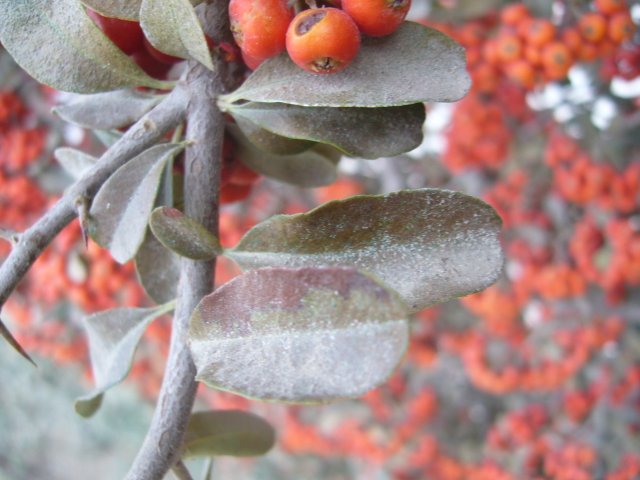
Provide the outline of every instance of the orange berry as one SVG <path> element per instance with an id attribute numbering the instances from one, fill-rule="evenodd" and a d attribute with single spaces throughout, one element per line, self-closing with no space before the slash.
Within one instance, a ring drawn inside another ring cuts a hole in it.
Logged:
<path id="1" fill-rule="evenodd" d="M 535 84 L 536 77 L 534 68 L 525 60 L 517 60 L 506 65 L 506 73 L 508 78 L 526 88 L 532 88 Z"/>
<path id="2" fill-rule="evenodd" d="M 609 15 L 620 11 L 626 8 L 625 0 L 595 0 L 595 6 L 597 10 L 601 13 Z"/>
<path id="3" fill-rule="evenodd" d="M 566 29 L 562 32 L 561 37 L 562 43 L 568 47 L 572 52 L 572 53 L 577 54 L 580 50 L 581 46 L 583 42 L 582 38 L 577 28 L 572 27 Z"/>
<path id="4" fill-rule="evenodd" d="M 521 3 L 519 4 L 514 4 L 504 7 L 500 13 L 500 17 L 502 24 L 514 27 L 523 21 L 531 16 L 531 14 L 527 6 Z"/>
<path id="5" fill-rule="evenodd" d="M 522 45 L 517 36 L 506 34 L 498 38 L 497 42 L 497 54 L 499 59 L 503 62 L 510 62 L 520 58 L 522 54 Z"/>
<path id="6" fill-rule="evenodd" d="M 618 44 L 633 37 L 636 27 L 628 11 L 622 11 L 611 16 L 608 23 L 608 30 L 607 32 L 609 39 Z"/>
<path id="7" fill-rule="evenodd" d="M 404 20 L 411 5 L 411 0 L 342 0 L 342 9 L 351 17 L 358 27 L 361 32 L 370 36 L 385 36 L 394 32 Z"/>
<path id="8" fill-rule="evenodd" d="M 545 46 L 542 52 L 542 63 L 546 73 L 551 79 L 556 80 L 564 78 L 571 66 L 572 60 L 572 56 L 569 48 L 560 41 L 556 41 Z"/>
<path id="9" fill-rule="evenodd" d="M 541 46 L 553 40 L 556 34 L 556 28 L 549 20 L 543 19 L 534 19 L 528 26 L 525 37 L 527 42 L 535 46 Z"/>
<path id="10" fill-rule="evenodd" d="M 602 40 L 605 36 L 607 32 L 607 20 L 602 14 L 596 13 L 587 13 L 581 17 L 578 22 L 578 27 L 583 38 L 591 42 L 596 43 Z"/>
<path id="11" fill-rule="evenodd" d="M 358 28 L 349 15 L 342 10 L 331 8 L 311 9 L 303 11 L 296 16 L 289 26 L 286 37 L 286 48 L 293 62 L 303 69 L 313 73 L 325 74 L 339 72 L 348 66 L 357 54 L 360 46 L 360 36 Z"/>

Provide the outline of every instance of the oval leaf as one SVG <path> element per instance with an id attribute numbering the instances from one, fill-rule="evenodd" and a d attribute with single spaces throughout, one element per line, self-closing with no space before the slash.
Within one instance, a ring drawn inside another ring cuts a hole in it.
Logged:
<path id="1" fill-rule="evenodd" d="M 168 302 L 176 298 L 177 294 L 177 286 L 179 279 L 180 258 L 161 244 L 149 229 L 146 234 L 145 239 L 138 251 L 135 258 L 136 271 L 140 282 L 148 296 L 156 302 L 160 304 Z"/>
<path id="2" fill-rule="evenodd" d="M 273 447 L 275 440 L 275 433 L 273 427 L 262 418 L 252 413 L 238 410 L 220 410 L 193 413 L 190 417 L 184 441 L 183 457 L 228 455 L 242 457 L 263 455 Z"/>
<path id="3" fill-rule="evenodd" d="M 110 251 L 114 259 L 121 263 L 125 263 L 134 257 L 144 239 L 149 216 L 153 208 L 164 167 L 169 160 L 185 147 L 181 144 L 163 144 L 152 147 L 128 162 L 117 170 L 103 185 L 93 200 L 90 212 L 90 233 L 96 242 Z"/>
<path id="4" fill-rule="evenodd" d="M 54 156 L 59 163 L 69 175 L 75 179 L 79 179 L 86 171 L 97 163 L 98 159 L 79 150 L 68 147 L 59 147 L 54 152 Z"/>
<path id="5" fill-rule="evenodd" d="M 105 16 L 118 18 L 127 20 L 138 21 L 140 8 L 142 0 L 82 0 L 82 3 L 97 12 Z"/>
<path id="6" fill-rule="evenodd" d="M 251 271 L 235 278 L 202 300 L 192 314 L 189 337 L 192 355 L 197 368 L 197 379 L 211 386 L 249 397 L 299 403 L 320 402 L 359 396 L 385 381 L 402 358 L 408 342 L 408 327 L 406 308 L 397 295 L 376 281 L 351 268 L 332 267 L 295 269 L 269 268 Z"/>
<path id="7" fill-rule="evenodd" d="M 240 115 L 234 116 L 237 125 L 247 139 L 261 150 L 271 153 L 281 155 L 290 155 L 300 153 L 305 151 L 312 147 L 315 143 L 308 141 L 289 138 L 274 134 L 268 130 L 261 127 Z"/>
<path id="8" fill-rule="evenodd" d="M 140 12 L 140 22 L 145 35 L 152 45 L 164 53 L 181 58 L 196 60 L 213 71 L 213 65 L 210 52 L 203 32 L 194 9 L 189 0 L 142 0 Z"/>
<path id="9" fill-rule="evenodd" d="M 195 260 L 211 260 L 222 253 L 222 248 L 217 238 L 199 222 L 185 215 L 175 208 L 165 206 L 156 208 L 151 215 L 149 224 L 155 236 L 165 247 L 181 256 Z"/>
<path id="10" fill-rule="evenodd" d="M 358 196 L 325 204 L 305 214 L 275 216 L 257 225 L 244 236 L 235 249 L 225 253 L 244 268 L 257 268 L 267 266 L 285 266 L 290 267 L 332 265 L 350 265 L 374 275 L 399 293 L 413 311 L 459 296 L 478 291 L 492 284 L 501 272 L 503 260 L 499 239 L 501 220 L 492 208 L 480 200 L 457 192 L 433 189 L 404 190 L 384 196 Z"/>
<path id="11" fill-rule="evenodd" d="M 75 404 L 76 412 L 85 417 L 90 416 L 99 408 L 104 392 L 124 379 L 130 370 L 136 348 L 147 326 L 155 319 L 173 309 L 173 304 L 166 304 L 155 308 L 118 308 L 97 313 L 85 318 L 84 322 L 88 337 L 90 358 L 96 386 L 90 393 L 77 399 Z"/>
<path id="12" fill-rule="evenodd" d="M 466 69 L 465 51 L 459 44 L 439 31 L 411 22 L 404 22 L 394 34 L 380 38 L 364 38 L 359 54 L 351 65 L 342 72 L 329 75 L 316 75 L 300 69 L 284 53 L 266 61 L 249 77 L 239 89 L 223 97 L 221 102 L 229 104 L 242 99 L 259 102 L 275 102 L 311 106 L 352 107 L 377 107 L 406 105 L 424 102 L 451 102 L 462 98 L 470 87 L 470 79 Z"/>
<path id="13" fill-rule="evenodd" d="M 65 121 L 87 128 L 108 130 L 126 127 L 134 123 L 145 114 L 158 104 L 162 97 L 134 90 L 117 90 L 117 91 L 86 95 L 75 95 L 68 102 L 55 107 L 52 111 Z"/>
<path id="14" fill-rule="evenodd" d="M 91 93 L 141 85 L 156 88 L 170 88 L 172 84 L 151 78 L 105 36 L 87 15 L 81 4 L 75 0 L 0 0 L 0 41 L 21 67 L 40 82 L 60 90 L 81 93 Z"/>
<path id="15" fill-rule="evenodd" d="M 398 155 L 414 149 L 421 143 L 423 135 L 422 128 L 425 118 L 425 108 L 423 103 L 396 107 L 365 108 L 307 107 L 277 103 L 262 103 L 251 102 L 240 105 L 232 105 L 229 111 L 237 120 L 240 116 L 273 133 L 285 137 L 329 144 L 343 151 L 348 155 L 371 159 Z"/>

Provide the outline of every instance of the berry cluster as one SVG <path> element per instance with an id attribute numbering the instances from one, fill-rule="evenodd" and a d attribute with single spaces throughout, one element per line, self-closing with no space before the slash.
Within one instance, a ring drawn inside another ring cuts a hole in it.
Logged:
<path id="1" fill-rule="evenodd" d="M 286 50 L 293 62 L 306 71 L 319 74 L 336 73 L 347 67 L 357 55 L 360 47 L 360 34 L 371 36 L 385 36 L 394 32 L 403 21 L 410 7 L 410 0 L 346 0 L 326 2 L 328 6 L 317 8 L 310 8 L 300 11 L 295 15 L 287 0 L 232 0 L 229 4 L 229 15 L 234 38 L 241 50 L 243 59 L 249 68 L 255 69 L 265 60 Z"/>

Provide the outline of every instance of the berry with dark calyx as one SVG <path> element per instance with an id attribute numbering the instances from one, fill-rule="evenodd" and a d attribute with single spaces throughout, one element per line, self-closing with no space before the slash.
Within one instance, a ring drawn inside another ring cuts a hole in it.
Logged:
<path id="1" fill-rule="evenodd" d="M 265 60 L 278 54 L 285 50 L 285 39 L 287 28 L 293 17 L 293 11 L 289 8 L 287 0 L 231 0 L 228 7 L 232 33 L 245 59 L 251 59 L 248 66 L 253 69 Z"/>
<path id="2" fill-rule="evenodd" d="M 351 16 L 362 33 L 371 36 L 385 36 L 394 32 L 404 20 L 411 5 L 411 0 L 342 0 L 342 9 Z"/>
<path id="3" fill-rule="evenodd" d="M 103 16 L 88 8 L 86 10 L 88 15 L 103 32 L 120 50 L 129 55 L 133 54 L 143 49 L 143 41 L 144 37 L 143 32 L 138 22 Z"/>
<path id="4" fill-rule="evenodd" d="M 291 23 L 287 32 L 286 41 L 287 50 L 293 62 L 303 69 L 309 72 L 323 74 L 339 72 L 348 66 L 358 53 L 360 45 L 360 36 L 358 28 L 349 15 L 341 10 L 333 8 L 323 8 L 305 10 L 298 14 Z"/>

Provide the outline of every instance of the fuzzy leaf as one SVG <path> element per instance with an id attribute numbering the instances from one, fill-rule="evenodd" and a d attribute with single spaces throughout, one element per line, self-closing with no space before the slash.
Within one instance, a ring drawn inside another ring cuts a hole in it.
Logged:
<path id="1" fill-rule="evenodd" d="M 138 21 L 139 19 L 139 13 L 142 0 L 81 0 L 83 4 L 104 16 L 118 18 L 127 20 Z"/>
<path id="2" fill-rule="evenodd" d="M 86 128 L 108 130 L 126 127 L 134 123 L 145 114 L 158 104 L 162 97 L 134 90 L 116 90 L 116 91 L 86 95 L 76 95 L 67 102 L 53 108 L 53 112 L 66 121 Z"/>
<path id="3" fill-rule="evenodd" d="M 146 37 L 156 48 L 167 54 L 181 58 L 195 60 L 201 63 L 213 71 L 213 65 L 210 52 L 203 32 L 193 7 L 189 0 L 142 0 L 140 12 L 140 21 Z"/>
<path id="4" fill-rule="evenodd" d="M 241 100 L 260 102 L 277 102 L 300 105 L 334 107 L 378 107 L 407 105 L 424 102 L 451 102 L 462 98 L 470 87 L 470 79 L 466 69 L 465 51 L 459 44 L 439 31 L 411 22 L 404 22 L 394 34 L 380 38 L 364 38 L 358 55 L 351 65 L 341 72 L 329 75 L 318 75 L 307 72 L 296 66 L 285 53 L 267 60 L 235 91 L 221 98 L 222 106 Z"/>
<path id="5" fill-rule="evenodd" d="M 138 251 L 135 258 L 135 262 L 138 278 L 145 291 L 149 297 L 159 304 L 168 302 L 176 298 L 177 294 L 177 287 L 179 276 L 180 258 L 161 244 L 149 229 L 146 234 L 145 239 Z"/>
<path id="6" fill-rule="evenodd" d="M 87 331 L 92 369 L 96 386 L 90 393 L 76 400 L 75 407 L 78 414 L 87 417 L 93 415 L 100 405 L 104 392 L 124 379 L 130 370 L 136 348 L 147 326 L 155 319 L 173 309 L 173 304 L 166 304 L 155 308 L 118 308 L 97 313 L 85 318 L 84 323 Z"/>
<path id="7" fill-rule="evenodd" d="M 425 118 L 425 109 L 423 103 L 396 107 L 369 108 L 304 107 L 279 103 L 262 103 L 250 102 L 239 105 L 232 105 L 228 111 L 235 119 L 244 118 L 273 133 L 285 137 L 329 144 L 343 151 L 348 155 L 371 159 L 401 154 L 416 148 L 422 141 L 422 128 Z"/>
<path id="8" fill-rule="evenodd" d="M 0 334 L 10 346 L 24 358 L 32 364 L 32 365 L 37 366 L 33 360 L 18 342 L 5 325 L 1 320 L 0 323 Z"/>
<path id="9" fill-rule="evenodd" d="M 258 268 L 266 266 L 296 267 L 330 265 L 350 265 L 374 275 L 399 293 L 413 311 L 459 296 L 478 291 L 492 284 L 501 272 L 503 260 L 499 239 L 501 220 L 492 208 L 480 200 L 457 192 L 432 189 L 402 191 L 382 196 L 358 196 L 325 204 L 305 214 L 275 216 L 257 225 L 245 235 L 234 250 L 229 250 L 224 253 L 245 268 Z"/>
<path id="10" fill-rule="evenodd" d="M 94 198 L 90 211 L 90 233 L 96 242 L 110 251 L 114 259 L 121 263 L 125 263 L 134 257 L 144 239 L 149 216 L 153 208 L 164 167 L 171 158 L 185 147 L 181 144 L 163 144 L 152 147 L 128 162 L 117 170 L 103 185 Z"/>
<path id="11" fill-rule="evenodd" d="M 289 138 L 274 134 L 268 130 L 261 127 L 240 115 L 234 116 L 234 118 L 243 135 L 254 145 L 260 149 L 266 152 L 279 155 L 290 155 L 304 152 L 313 146 L 314 142 Z"/>
<path id="12" fill-rule="evenodd" d="M 159 81 L 150 77 L 112 43 L 99 29 L 88 16 L 80 3 L 75 0 L 0 0 L 0 41 L 22 68 L 40 82 L 60 90 L 81 93 L 92 93 L 136 86 L 146 86 L 156 88 L 171 88 L 171 83 Z"/>
<path id="13" fill-rule="evenodd" d="M 185 435 L 183 457 L 227 455 L 241 457 L 263 455 L 273 447 L 275 440 L 275 433 L 273 427 L 262 418 L 252 413 L 238 410 L 218 410 L 192 413 Z"/>
<path id="14" fill-rule="evenodd" d="M 195 260 L 211 260 L 222 253 L 222 248 L 217 238 L 200 223 L 172 207 L 165 206 L 156 208 L 151 215 L 149 224 L 154 235 L 165 247 L 181 256 Z"/>
<path id="15" fill-rule="evenodd" d="M 83 174 L 97 163 L 98 159 L 79 150 L 68 147 L 59 147 L 54 152 L 54 157 L 67 173 L 76 180 L 82 177 Z"/>
<path id="16" fill-rule="evenodd" d="M 327 267 L 298 269 L 268 268 L 245 272 L 202 299 L 192 314 L 189 335 L 190 347 L 197 370 L 197 379 L 215 388 L 232 391 L 248 397 L 299 403 L 321 402 L 359 396 L 385 381 L 402 358 L 408 342 L 408 325 L 406 308 L 395 292 L 352 268 Z"/>

